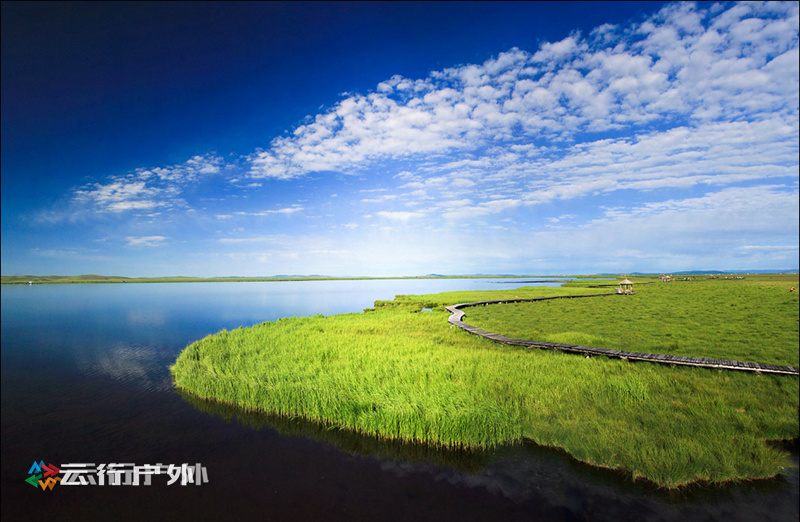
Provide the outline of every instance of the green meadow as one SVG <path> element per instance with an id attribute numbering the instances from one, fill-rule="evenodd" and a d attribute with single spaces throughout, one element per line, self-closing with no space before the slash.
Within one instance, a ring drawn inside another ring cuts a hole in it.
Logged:
<path id="1" fill-rule="evenodd" d="M 212 335 L 187 346 L 171 369 L 176 386 L 184 393 L 266 414 L 306 420 L 378 438 L 449 448 L 479 449 L 528 440 L 543 446 L 560 448 L 582 462 L 629 473 L 633 480 L 647 480 L 668 489 L 695 482 L 716 482 L 773 477 L 790 465 L 788 454 L 772 441 L 798 438 L 798 377 L 668 366 L 501 345 L 450 326 L 443 306 L 471 301 L 598 293 L 582 283 L 565 288 L 531 287 L 508 291 L 456 292 L 417 296 L 398 296 L 394 301 L 380 301 L 363 313 L 285 319 Z M 796 275 L 741 281 L 718 280 L 644 284 L 634 278 L 636 294 L 468 308 L 465 322 L 513 337 L 647 351 L 797 365 L 798 337 L 798 302 Z"/>
<path id="2" fill-rule="evenodd" d="M 544 301 L 466 308 L 465 323 L 513 338 L 535 340 L 628 351 L 736 360 L 794 366 L 800 366 L 798 342 L 798 291 L 790 292 L 791 282 L 764 280 L 708 280 L 704 281 L 635 284 L 635 296 Z"/>

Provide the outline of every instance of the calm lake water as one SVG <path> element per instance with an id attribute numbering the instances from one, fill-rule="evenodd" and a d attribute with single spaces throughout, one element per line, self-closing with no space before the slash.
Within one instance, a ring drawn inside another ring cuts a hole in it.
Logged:
<path id="1" fill-rule="evenodd" d="M 287 316 L 359 312 L 378 299 L 390 299 L 397 294 L 437 293 L 441 291 L 515 288 L 507 280 L 461 279 L 232 283 L 30 285 L 2 286 L 2 520 L 109 520 L 228 520 L 246 517 L 262 520 L 609 520 L 798 521 L 798 469 L 774 479 L 719 487 L 695 487 L 676 493 L 660 491 L 618 475 L 577 463 L 562 453 L 527 444 L 474 453 L 433 451 L 408 445 L 386 443 L 306 423 L 250 415 L 183 397 L 171 385 L 168 368 L 186 345 L 209 334 Z M 167 485 L 168 475 L 153 476 L 151 486 L 60 486 L 44 491 L 25 482 L 32 464 L 41 460 L 58 466 L 65 463 L 202 464 L 209 480 L 201 485 Z M 797 446 L 790 449 L 797 464 Z"/>

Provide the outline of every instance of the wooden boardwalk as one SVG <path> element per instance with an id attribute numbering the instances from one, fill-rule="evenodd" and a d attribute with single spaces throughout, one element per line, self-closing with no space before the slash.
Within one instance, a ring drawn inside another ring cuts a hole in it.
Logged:
<path id="1" fill-rule="evenodd" d="M 475 327 L 463 322 L 465 312 L 461 309 L 471 307 L 520 302 L 530 302 L 554 299 L 560 299 L 620 295 L 615 293 L 545 297 L 541 298 L 497 300 L 458 304 L 446 307 L 451 314 L 448 319 L 449 323 L 459 327 L 470 333 L 504 344 L 519 346 L 557 350 L 570 353 L 580 353 L 588 356 L 598 355 L 632 361 L 643 361 L 663 364 L 691 366 L 708 368 L 791 375 L 799 375 L 800 371 L 795 367 L 728 360 L 675 356 L 671 355 L 630 352 L 587 347 L 558 343 L 517 339 L 510 338 Z"/>

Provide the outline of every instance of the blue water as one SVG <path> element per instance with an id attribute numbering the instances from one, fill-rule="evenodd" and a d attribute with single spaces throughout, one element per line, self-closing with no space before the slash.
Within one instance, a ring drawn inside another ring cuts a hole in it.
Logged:
<path id="1" fill-rule="evenodd" d="M 266 418 L 197 402 L 174 391 L 167 368 L 187 344 L 224 328 L 230 329 L 287 316 L 360 312 L 378 299 L 392 299 L 395 294 L 437 293 L 442 291 L 515 288 L 508 280 L 460 279 L 231 283 L 30 285 L 2 287 L 2 520 L 34 520 L 55 517 L 62 520 L 155 519 L 222 520 L 245 517 L 284 520 L 798 520 L 798 470 L 772 480 L 667 493 L 628 480 L 625 476 L 580 465 L 562 453 L 528 444 L 479 453 L 437 452 L 405 445 L 388 444 L 300 422 Z M 58 486 L 45 492 L 24 482 L 33 461 L 59 464 L 68 463 L 203 464 L 210 480 L 199 486 L 170 486 L 155 476 L 151 486 Z"/>

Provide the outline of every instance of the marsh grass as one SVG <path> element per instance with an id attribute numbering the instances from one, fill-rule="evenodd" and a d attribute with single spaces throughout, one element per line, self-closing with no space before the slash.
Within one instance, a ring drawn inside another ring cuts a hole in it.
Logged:
<path id="1" fill-rule="evenodd" d="M 199 410 L 209 414 L 218 416 L 228 421 L 235 421 L 245 426 L 258 430 L 266 428 L 287 435 L 313 439 L 333 446 L 346 453 L 383 458 L 412 463 L 421 462 L 430 463 L 468 473 L 478 473 L 500 458 L 501 448 L 491 451 L 480 449 L 458 449 L 417 444 L 401 440 L 386 440 L 376 436 L 366 436 L 328 424 L 278 415 L 271 415 L 245 410 L 240 407 L 210 400 L 201 399 L 190 393 L 178 390 L 181 397 Z"/>
<path id="2" fill-rule="evenodd" d="M 596 289 L 534 288 L 497 292 L 459 292 L 422 296 L 400 296 L 359 314 L 290 318 L 212 335 L 187 347 L 171 369 L 177 387 L 202 398 L 238 405 L 250 411 L 304 419 L 374 437 L 458 449 L 484 448 L 529 439 L 541 445 L 562 448 L 575 458 L 597 466 L 628 471 L 634 479 L 646 479 L 667 488 L 698 481 L 721 481 L 774 476 L 790 463 L 786 452 L 764 442 L 775 439 L 792 439 L 798 436 L 798 378 L 664 366 L 504 346 L 469 334 L 448 324 L 444 305 L 480 300 L 596 292 Z M 654 298 L 637 288 L 637 296 L 563 300 L 571 306 L 599 300 L 641 302 Z M 578 323 L 552 334 L 586 335 Z"/>

